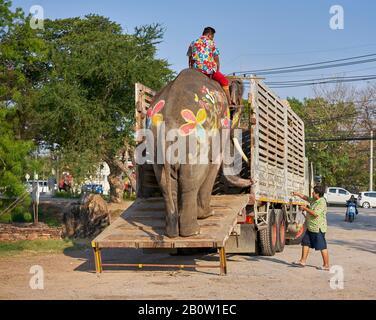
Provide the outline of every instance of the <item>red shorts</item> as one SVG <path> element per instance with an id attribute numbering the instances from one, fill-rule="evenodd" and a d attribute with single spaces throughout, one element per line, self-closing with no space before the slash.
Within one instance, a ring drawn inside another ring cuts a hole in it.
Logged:
<path id="1" fill-rule="evenodd" d="M 220 72 L 216 72 L 212 75 L 212 79 L 218 82 L 219 82 L 222 87 L 226 87 L 229 86 L 229 80 Z"/>
<path id="2" fill-rule="evenodd" d="M 203 72 L 206 75 L 216 81 L 219 82 L 222 87 L 228 87 L 229 85 L 229 81 L 226 77 L 225 75 L 224 75 L 220 72 L 215 72 L 214 74 L 210 75 Z"/>

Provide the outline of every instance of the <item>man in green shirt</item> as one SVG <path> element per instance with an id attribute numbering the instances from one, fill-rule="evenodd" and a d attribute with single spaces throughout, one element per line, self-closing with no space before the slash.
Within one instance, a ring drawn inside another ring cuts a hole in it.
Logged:
<path id="1" fill-rule="evenodd" d="M 312 199 L 299 193 L 294 193 L 292 194 L 310 203 L 310 209 L 306 206 L 301 206 L 300 209 L 306 212 L 307 226 L 307 230 L 302 242 L 302 255 L 300 260 L 293 264 L 297 265 L 304 268 L 311 248 L 321 252 L 323 260 L 323 266 L 318 269 L 328 271 L 330 270 L 329 259 L 329 254 L 327 248 L 327 243 L 325 237 L 327 230 L 327 204 L 324 195 L 324 187 L 315 186 Z"/>

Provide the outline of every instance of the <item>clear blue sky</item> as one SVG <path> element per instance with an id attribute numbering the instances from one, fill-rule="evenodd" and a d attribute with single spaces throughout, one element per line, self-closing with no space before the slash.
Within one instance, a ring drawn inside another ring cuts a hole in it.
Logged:
<path id="1" fill-rule="evenodd" d="M 226 73 L 238 71 L 294 65 L 376 53 L 376 17 L 376 0 L 273 0 L 257 1 L 241 0 L 213 1 L 149 0 L 136 1 L 124 0 L 92 0 L 88 1 L 80 0 L 49 1 L 45 0 L 13 0 L 13 7 L 22 7 L 27 13 L 32 5 L 38 4 L 44 8 L 45 17 L 52 19 L 86 15 L 92 13 L 103 15 L 121 24 L 125 31 L 132 32 L 135 26 L 157 22 L 162 23 L 166 29 L 165 40 L 159 47 L 158 55 L 168 60 L 174 70 L 179 71 L 186 67 L 187 61 L 185 54 L 189 43 L 200 35 L 204 26 L 210 25 L 217 29 L 216 42 L 221 51 L 222 71 Z M 314 78 L 322 76 L 376 74 L 376 62 L 368 64 L 317 71 L 308 71 L 297 74 L 275 76 L 267 80 L 296 80 L 302 78 Z M 329 10 L 332 5 L 342 5 L 345 11 L 345 29 L 334 31 L 329 27 L 330 14 Z M 275 89 L 281 97 L 294 96 L 300 98 L 313 95 L 310 87 L 304 88 Z"/>

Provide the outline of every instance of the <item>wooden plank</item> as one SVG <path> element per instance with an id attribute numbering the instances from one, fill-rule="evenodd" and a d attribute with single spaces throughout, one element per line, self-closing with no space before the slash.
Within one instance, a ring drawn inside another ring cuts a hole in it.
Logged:
<path id="1" fill-rule="evenodd" d="M 223 247 L 237 222 L 238 213 L 248 204 L 249 199 L 249 195 L 222 195 L 213 197 L 211 202 L 215 215 L 204 220 L 199 220 L 201 231 L 200 235 L 194 237 L 170 239 L 164 235 L 165 229 L 165 213 L 164 202 L 162 198 L 155 199 L 139 199 L 128 209 L 111 225 L 94 240 L 99 248 L 176 248 Z"/>

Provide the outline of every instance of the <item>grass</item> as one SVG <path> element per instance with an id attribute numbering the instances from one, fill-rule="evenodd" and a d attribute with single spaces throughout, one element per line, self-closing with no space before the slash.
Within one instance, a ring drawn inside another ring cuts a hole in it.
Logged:
<path id="1" fill-rule="evenodd" d="M 0 257 L 17 255 L 26 253 L 29 254 L 55 254 L 62 253 L 66 250 L 76 251 L 84 249 L 89 248 L 89 244 L 87 240 L 78 241 L 66 240 L 24 240 L 26 241 L 6 242 L 0 242 Z"/>
<path id="2" fill-rule="evenodd" d="M 62 223 L 58 217 L 52 212 L 45 212 L 45 210 L 41 208 L 39 208 L 39 213 L 38 217 L 39 221 L 44 223 L 46 224 L 50 227 L 61 227 Z"/>

